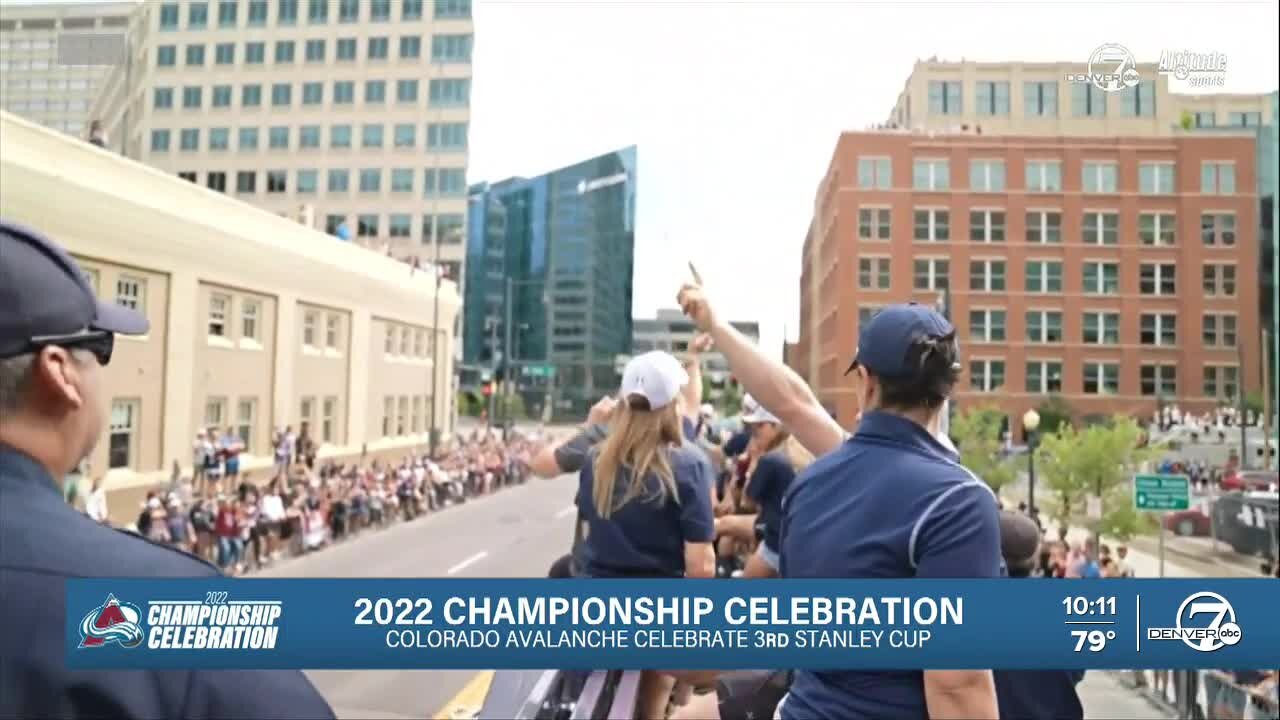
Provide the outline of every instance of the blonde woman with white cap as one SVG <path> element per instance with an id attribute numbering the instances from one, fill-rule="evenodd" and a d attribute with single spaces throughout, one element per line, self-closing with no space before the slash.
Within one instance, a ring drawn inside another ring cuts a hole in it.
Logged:
<path id="1" fill-rule="evenodd" d="M 576 501 L 587 529 L 581 552 L 582 574 L 589 577 L 713 577 L 715 561 L 713 548 L 714 522 L 711 501 L 712 471 L 700 451 L 684 443 L 677 399 L 689 376 L 674 357 L 660 351 L 634 357 L 624 369 L 619 400 L 605 439 L 592 450 L 581 471 Z M 670 676 L 656 672 L 644 672 L 641 687 L 642 717 L 663 717 L 674 681 Z"/>

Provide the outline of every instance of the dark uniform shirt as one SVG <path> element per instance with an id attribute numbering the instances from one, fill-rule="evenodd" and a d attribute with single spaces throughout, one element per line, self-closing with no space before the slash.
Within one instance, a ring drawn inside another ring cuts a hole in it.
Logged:
<path id="1" fill-rule="evenodd" d="M 297 671 L 208 671 L 68 670 L 64 659 L 66 579 L 81 577 L 211 577 L 219 574 L 214 567 L 187 554 L 96 523 L 66 504 L 48 473 L 31 458 L 0 445 L 0 616 L 5 623 L 0 635 L 0 718 L 180 718 L 219 720 L 233 718 L 333 718 L 333 713 L 308 680 Z"/>

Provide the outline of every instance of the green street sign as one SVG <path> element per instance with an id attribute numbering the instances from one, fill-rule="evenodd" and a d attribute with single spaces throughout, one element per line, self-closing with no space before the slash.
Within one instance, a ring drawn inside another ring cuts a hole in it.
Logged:
<path id="1" fill-rule="evenodd" d="M 524 367 L 524 372 L 527 376 L 545 378 L 551 378 L 555 376 L 555 366 L 548 364 L 529 364 Z"/>
<path id="2" fill-rule="evenodd" d="M 1149 475 L 1136 475 L 1133 482 L 1134 506 L 1139 511 L 1175 511 L 1188 509 L 1190 504 L 1190 486 L 1188 477 L 1183 475 L 1170 475 L 1153 474 Z"/>

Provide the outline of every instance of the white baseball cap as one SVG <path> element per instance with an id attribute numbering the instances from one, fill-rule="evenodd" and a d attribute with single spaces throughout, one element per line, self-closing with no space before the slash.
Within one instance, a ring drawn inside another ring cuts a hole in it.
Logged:
<path id="1" fill-rule="evenodd" d="M 715 410 L 713 406 L 709 403 L 705 403 L 701 405 L 700 414 L 705 417 L 711 417 L 715 415 Z"/>
<path id="2" fill-rule="evenodd" d="M 753 403 L 753 407 L 746 409 L 742 418 L 743 423 L 747 424 L 762 423 L 766 422 L 781 425 L 781 421 L 777 417 L 764 407 L 757 403 Z"/>
<path id="3" fill-rule="evenodd" d="M 652 411 L 665 407 L 675 400 L 683 386 L 689 382 L 688 374 L 674 356 L 661 351 L 652 351 L 632 358 L 627 364 L 623 373 L 620 391 L 624 399 L 633 395 L 638 395 L 646 399 Z"/>
<path id="4" fill-rule="evenodd" d="M 744 417 L 753 413 L 759 405 L 757 401 L 748 393 L 743 395 L 741 402 L 741 413 Z"/>

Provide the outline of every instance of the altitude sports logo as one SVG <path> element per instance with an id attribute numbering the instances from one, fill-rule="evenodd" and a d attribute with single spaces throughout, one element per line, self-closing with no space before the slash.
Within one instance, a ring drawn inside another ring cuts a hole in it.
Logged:
<path id="1" fill-rule="evenodd" d="M 105 602 L 85 615 L 80 622 L 81 641 L 78 648 L 100 647 L 114 643 L 126 648 L 137 648 L 145 640 L 147 649 L 165 650 L 274 649 L 278 638 L 282 604 L 279 600 L 228 600 L 226 592 L 208 592 L 204 600 L 161 600 L 148 602 L 144 630 L 143 615 L 135 605 L 121 602 L 111 593 Z"/>
<path id="2" fill-rule="evenodd" d="M 143 634 L 140 624 L 140 613 L 136 605 L 119 602 L 115 595 L 109 594 L 105 602 L 85 615 L 80 622 L 81 641 L 79 648 L 98 647 L 114 643 L 126 648 L 135 648 L 143 642 Z"/>

